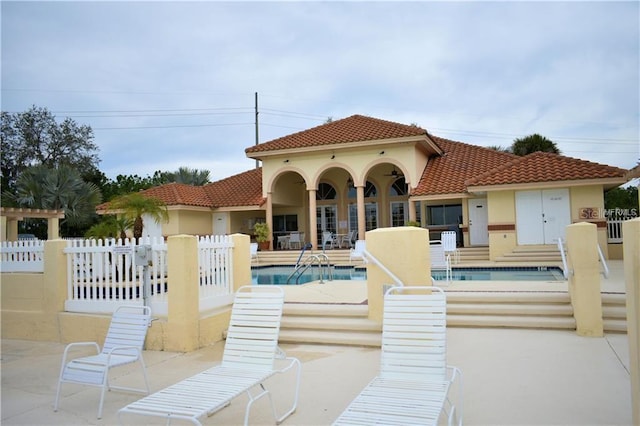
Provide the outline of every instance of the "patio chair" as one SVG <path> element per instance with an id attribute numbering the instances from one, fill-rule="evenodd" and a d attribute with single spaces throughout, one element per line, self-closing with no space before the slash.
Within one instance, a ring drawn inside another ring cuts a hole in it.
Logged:
<path id="1" fill-rule="evenodd" d="M 97 416 L 99 420 L 102 416 L 105 391 L 115 389 L 149 394 L 149 388 L 144 361 L 142 355 L 142 350 L 150 321 L 150 308 L 146 306 L 119 306 L 113 315 L 102 350 L 96 342 L 78 342 L 67 345 L 64 351 L 54 405 L 54 411 L 58 411 L 60 391 L 62 383 L 73 383 L 100 387 L 102 388 Z M 136 362 L 140 364 L 145 384 L 145 389 L 111 386 L 109 382 L 108 374 L 111 369 Z M 79 357 L 70 360 L 71 351 L 83 347 L 94 347 L 97 355 Z"/>
<path id="2" fill-rule="evenodd" d="M 172 419 L 186 420 L 200 426 L 200 419 L 210 416 L 230 404 L 233 399 L 245 392 L 249 400 L 245 410 L 244 425 L 248 424 L 249 414 L 253 403 L 264 396 L 269 396 L 272 412 L 277 423 L 281 422 L 296 410 L 300 380 L 300 363 L 298 359 L 286 356 L 277 346 L 284 301 L 284 290 L 277 286 L 261 285 L 241 287 L 236 293 L 222 359 L 220 364 L 154 393 L 126 406 L 118 411 L 118 421 L 122 425 L 122 414 L 133 414 L 165 418 L 168 425 Z M 275 373 L 284 373 L 297 366 L 293 405 L 287 412 L 278 418 L 270 393 L 264 386 L 264 382 Z M 286 364 L 281 368 L 276 368 L 276 364 Z"/>
<path id="3" fill-rule="evenodd" d="M 250 243 L 250 261 L 256 260 L 256 262 L 259 262 L 258 255 L 258 243 Z"/>
<path id="4" fill-rule="evenodd" d="M 289 236 L 289 240 L 288 244 L 289 248 L 293 249 L 294 248 L 301 249 L 302 245 L 301 234 L 298 232 L 292 232 Z"/>
<path id="5" fill-rule="evenodd" d="M 367 259 L 365 258 L 364 251 L 366 249 L 366 245 L 365 240 L 356 240 L 354 248 L 350 249 L 349 261 L 351 265 L 352 260 L 357 259 L 361 260 L 365 263 L 367 263 Z"/>
<path id="6" fill-rule="evenodd" d="M 351 231 L 346 235 L 342 236 L 341 240 L 338 242 L 341 249 L 344 243 L 347 248 L 352 248 L 354 244 L 356 237 L 357 231 Z"/>
<path id="7" fill-rule="evenodd" d="M 449 425 L 462 425 L 462 376 L 460 370 L 446 364 L 446 296 L 439 287 L 392 287 L 385 293 L 380 372 L 349 405 L 333 425 L 359 424 L 364 425 L 382 424 L 387 425 L 437 425 L 445 416 Z M 454 404 L 450 395 L 455 388 L 458 405 Z"/>
<path id="8" fill-rule="evenodd" d="M 441 239 L 444 249 L 445 254 L 450 256 L 450 258 L 453 258 L 454 263 L 459 263 L 459 252 L 457 248 L 457 233 L 454 231 L 445 231 L 441 233 Z"/>
<path id="9" fill-rule="evenodd" d="M 431 268 L 432 270 L 441 271 L 445 271 L 445 282 L 438 280 L 439 284 L 449 284 L 451 277 L 451 266 L 450 259 L 449 255 L 445 253 L 444 246 L 441 240 L 434 240 L 429 243 L 430 248 Z"/>
<path id="10" fill-rule="evenodd" d="M 335 248 L 336 244 L 335 238 L 332 232 L 326 231 L 324 231 L 322 235 L 322 250 L 326 250 L 325 249 L 328 243 L 331 249 Z"/>

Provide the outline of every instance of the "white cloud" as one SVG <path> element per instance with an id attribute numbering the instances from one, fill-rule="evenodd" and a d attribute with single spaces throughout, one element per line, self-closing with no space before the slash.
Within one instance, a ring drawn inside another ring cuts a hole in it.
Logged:
<path id="1" fill-rule="evenodd" d="M 260 142 L 320 124 L 331 115 L 335 120 L 355 113 L 424 126 L 436 135 L 483 145 L 510 145 L 513 138 L 536 132 L 556 140 L 567 155 L 629 168 L 638 160 L 639 108 L 639 7 L 638 3 L 552 2 L 115 2 L 6 2 L 2 3 L 2 110 L 22 111 L 34 104 L 55 111 L 139 111 L 136 117 L 78 117 L 74 120 L 95 127 L 96 142 L 101 148 L 102 168 L 108 176 L 210 164 L 204 168 L 237 172 L 236 167 L 252 168 L 254 161 L 246 158 L 243 150 L 254 143 L 253 108 L 254 92 L 260 92 Z M 180 116 L 147 111 L 182 110 Z"/>

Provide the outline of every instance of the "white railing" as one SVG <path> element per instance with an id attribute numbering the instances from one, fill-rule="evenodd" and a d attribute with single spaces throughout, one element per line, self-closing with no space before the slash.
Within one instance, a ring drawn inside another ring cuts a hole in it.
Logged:
<path id="1" fill-rule="evenodd" d="M 598 243 L 597 248 L 600 262 L 602 266 L 603 270 L 602 272 L 605 278 L 609 278 L 609 269 L 606 260 L 599 244 Z"/>
<path id="2" fill-rule="evenodd" d="M 212 236 L 200 237 L 198 242 L 200 283 L 200 311 L 204 311 L 231 303 L 233 298 L 233 257 L 232 253 L 233 243 L 232 238 L 228 236 L 218 235 L 212 235 Z"/>
<path id="3" fill-rule="evenodd" d="M 566 280 L 569 276 L 569 272 L 564 245 L 562 238 L 558 238 L 558 244 L 557 242 L 559 253 L 560 251 L 563 267 L 563 275 Z"/>
<path id="4" fill-rule="evenodd" d="M 44 241 L 40 240 L 21 240 L 17 241 L 3 241 L 0 245 L 0 270 L 3 272 L 27 272 L 36 273 L 44 271 Z"/>
<path id="5" fill-rule="evenodd" d="M 151 247 L 151 260 L 148 264 L 147 276 L 149 281 L 146 297 L 154 315 L 166 316 L 168 312 L 169 282 L 167 267 L 167 243 L 161 238 L 141 239 L 137 244 L 132 240 L 70 240 L 64 251 L 67 255 L 68 279 L 68 295 L 64 310 L 75 312 L 112 312 L 114 308 L 124 303 L 143 304 L 145 297 L 145 265 L 136 264 L 136 247 L 144 245 Z M 198 238 L 199 289 L 200 311 L 205 311 L 231 303 L 233 295 L 233 258 L 232 253 L 233 243 L 231 237 L 223 236 L 209 236 Z"/>
<path id="6" fill-rule="evenodd" d="M 615 219 L 607 219 L 607 243 L 623 243 L 622 228 L 622 223 L 629 219 L 619 218 Z"/>
<path id="7" fill-rule="evenodd" d="M 111 239 L 69 240 L 64 251 L 67 256 L 67 299 L 64 310 L 78 312 L 111 312 L 123 302 L 137 304 L 143 304 L 143 265 L 136 265 L 135 247 L 139 245 L 150 245 L 152 252 L 152 263 L 150 277 L 151 296 L 156 296 L 159 302 L 167 291 L 166 246 L 162 238 L 143 239 L 137 244 L 132 240 Z"/>

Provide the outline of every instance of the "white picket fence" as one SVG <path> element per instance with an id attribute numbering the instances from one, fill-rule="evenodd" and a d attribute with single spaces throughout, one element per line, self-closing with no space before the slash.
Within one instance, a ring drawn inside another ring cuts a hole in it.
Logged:
<path id="1" fill-rule="evenodd" d="M 2 241 L 0 245 L 0 270 L 3 272 L 44 272 L 44 241 L 40 240 L 20 240 L 18 241 Z"/>
<path id="2" fill-rule="evenodd" d="M 168 312 L 168 294 L 170 286 L 170 280 L 167 273 L 167 245 L 162 238 L 146 238 L 136 243 L 132 240 L 70 240 L 64 251 L 67 255 L 68 281 L 68 295 L 64 310 L 72 312 L 111 312 L 123 303 L 134 304 L 149 304 L 154 315 L 166 316 Z M 230 303 L 233 295 L 232 277 L 233 263 L 231 250 L 233 246 L 231 238 L 224 236 L 201 237 L 198 242 L 200 281 L 200 312 Z M 151 261 L 147 273 L 149 284 L 145 290 L 145 265 L 137 264 L 136 249 L 142 246 L 150 246 Z"/>
<path id="3" fill-rule="evenodd" d="M 608 243 L 623 243 L 622 226 L 623 222 L 629 218 L 624 218 L 622 219 L 607 219 L 607 239 Z"/>

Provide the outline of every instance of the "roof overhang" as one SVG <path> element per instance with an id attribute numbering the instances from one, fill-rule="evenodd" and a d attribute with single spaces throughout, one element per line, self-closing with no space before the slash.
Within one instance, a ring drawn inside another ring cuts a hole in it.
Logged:
<path id="1" fill-rule="evenodd" d="M 246 154 L 248 158 L 261 160 L 264 158 L 295 154 L 297 155 L 329 151 L 337 151 L 352 150 L 364 148 L 379 147 L 400 144 L 416 144 L 423 151 L 440 155 L 444 152 L 428 135 L 422 135 L 420 136 L 414 136 L 399 138 L 369 140 L 345 143 L 340 143 L 303 147 L 256 152 Z"/>
<path id="2" fill-rule="evenodd" d="M 410 196 L 408 201 L 437 201 L 454 200 L 472 198 L 472 194 L 466 193 L 452 193 L 448 194 L 439 194 L 416 196 Z"/>
<path id="3" fill-rule="evenodd" d="M 50 210 L 40 209 L 20 208 L 4 207 L 0 207 L 0 216 L 6 217 L 10 219 L 22 220 L 25 218 L 34 218 L 53 219 L 51 218 L 63 219 L 65 215 L 63 210 Z"/>
<path id="4" fill-rule="evenodd" d="M 624 178 L 620 177 L 618 178 L 590 179 L 538 182 L 495 185 L 473 186 L 468 186 L 467 188 L 468 192 L 472 193 L 498 191 L 511 190 L 527 190 L 583 186 L 601 185 L 606 189 L 615 187 L 623 184 L 627 181 Z"/>
<path id="5" fill-rule="evenodd" d="M 251 206 L 233 206 L 219 207 L 214 209 L 215 212 L 230 212 L 253 211 L 264 211 L 266 207 L 262 206 L 253 205 Z"/>

